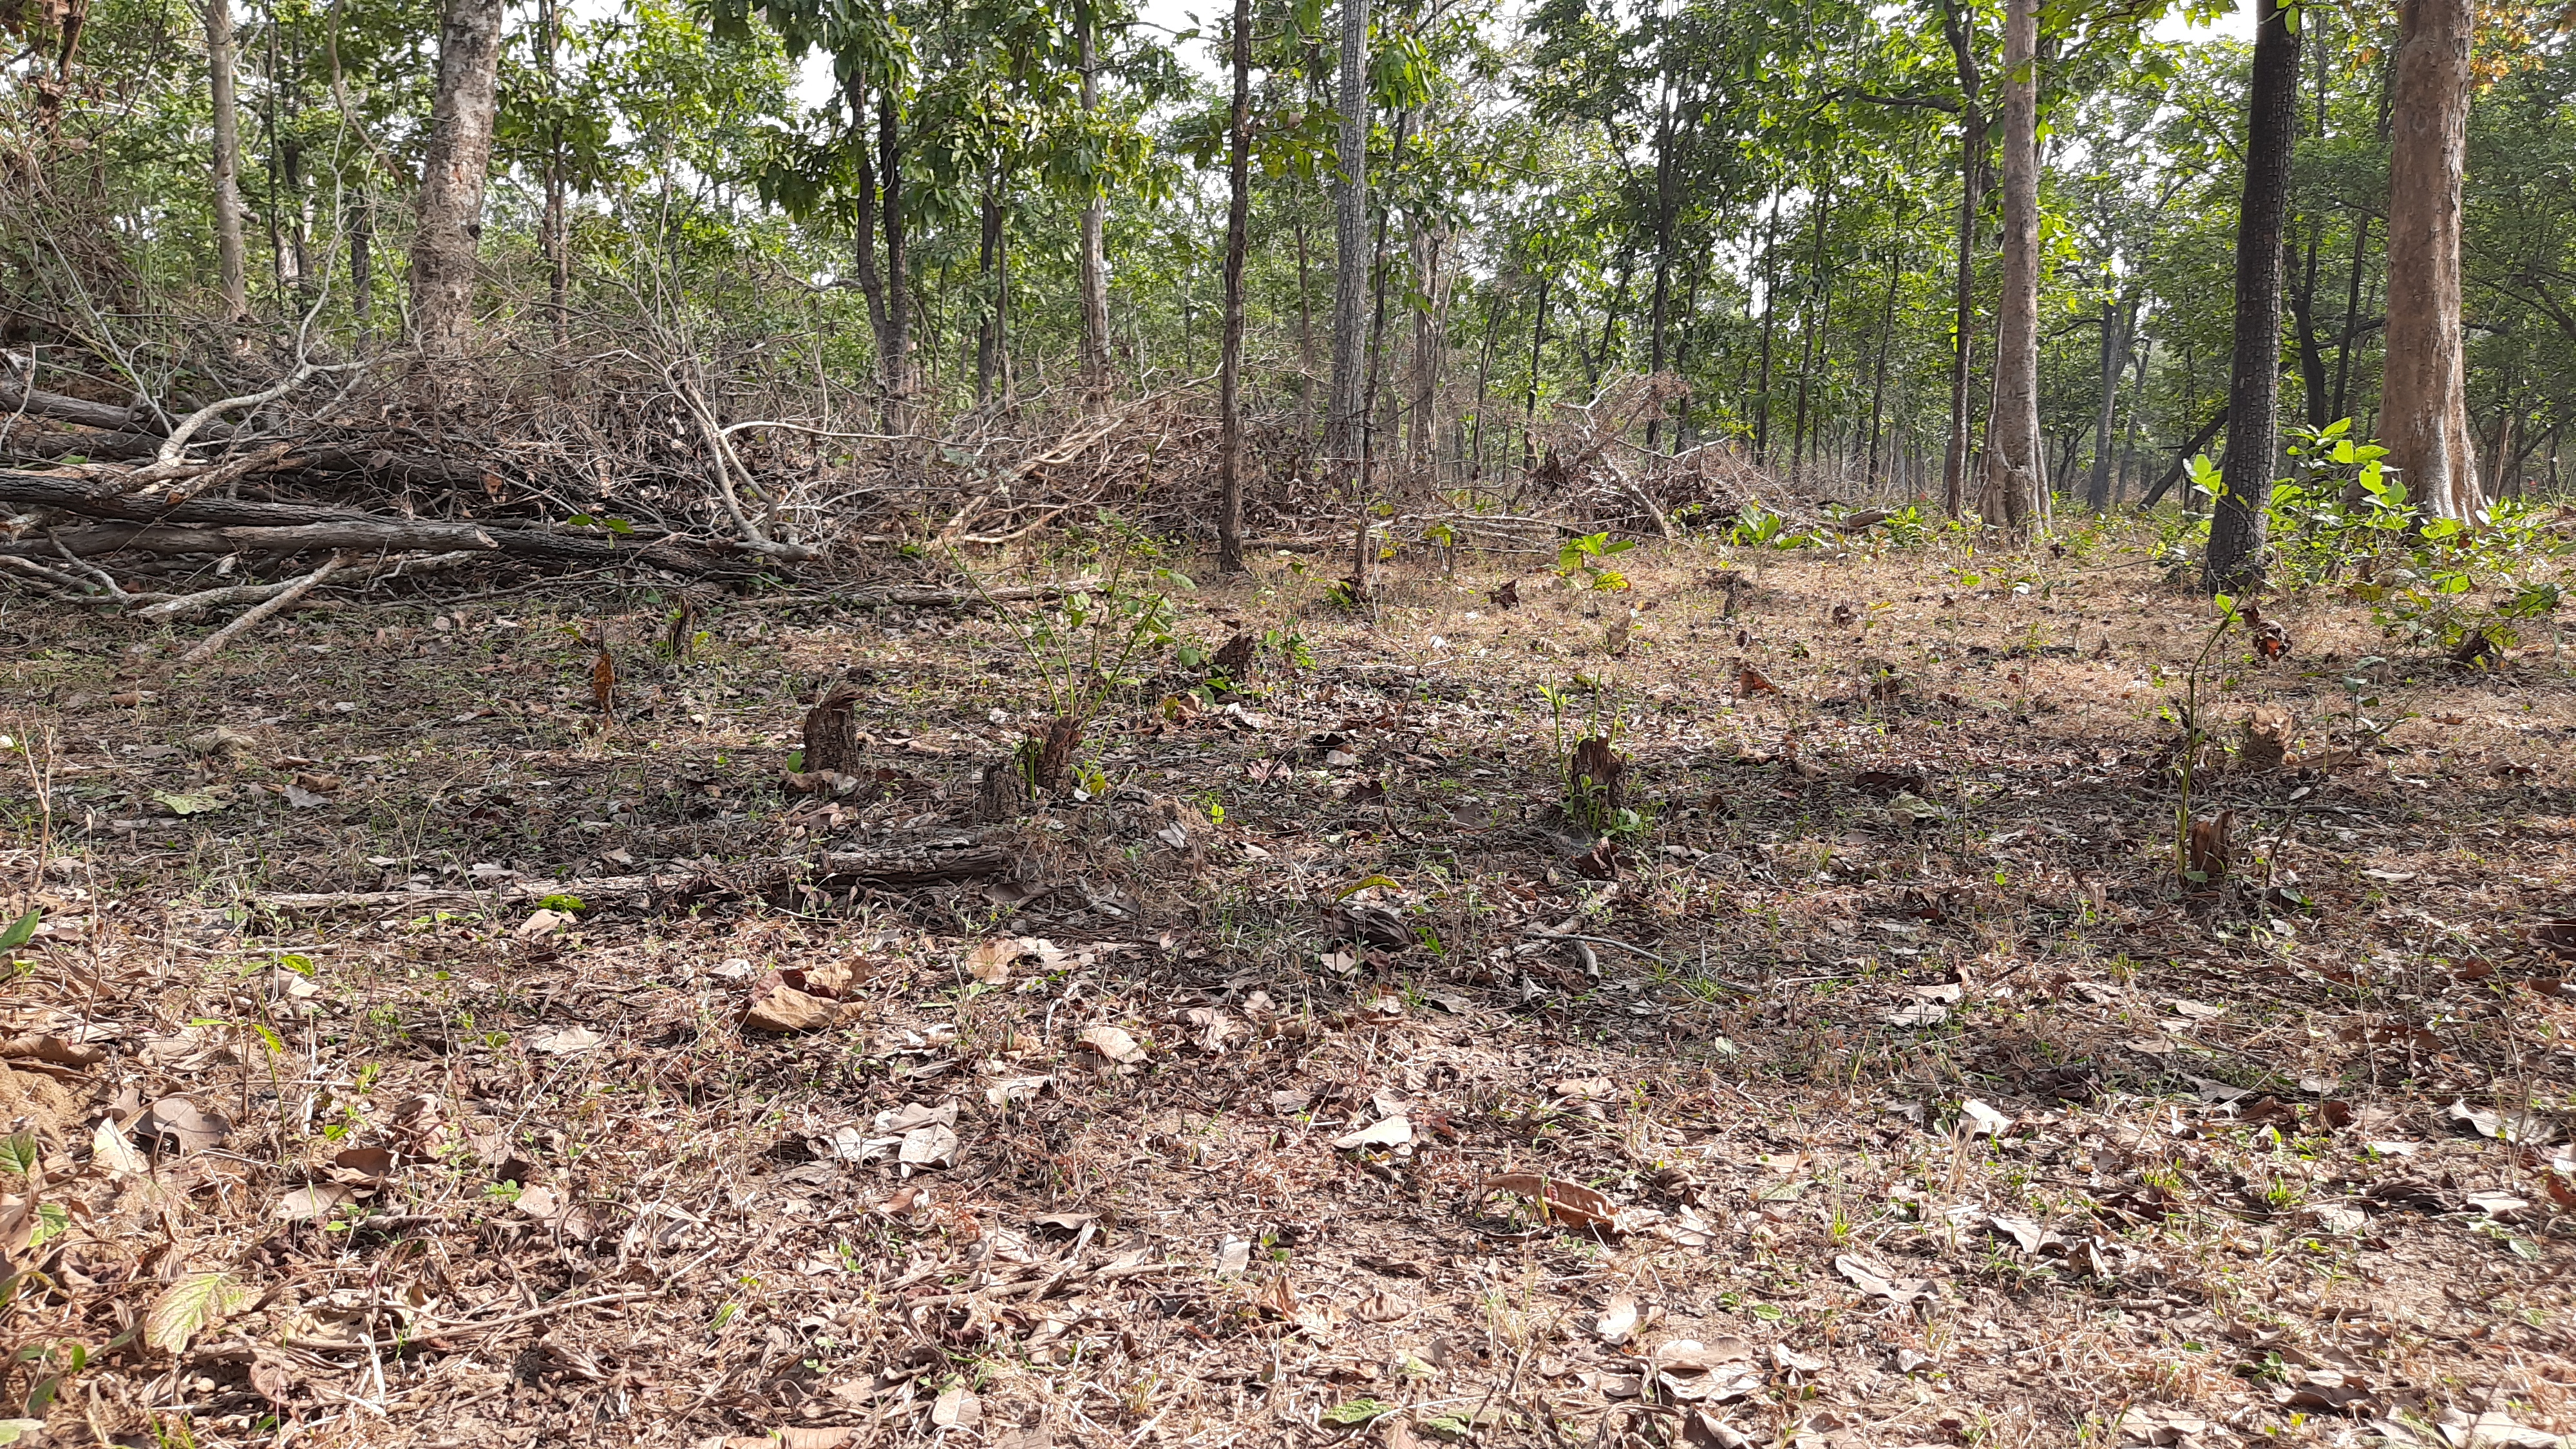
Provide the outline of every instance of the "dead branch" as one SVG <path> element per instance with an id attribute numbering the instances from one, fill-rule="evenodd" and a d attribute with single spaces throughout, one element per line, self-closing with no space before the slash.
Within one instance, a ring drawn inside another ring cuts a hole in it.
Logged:
<path id="1" fill-rule="evenodd" d="M 498 550 L 492 535 L 477 525 L 389 520 L 378 522 L 335 521 L 286 526 L 190 527 L 112 525 L 63 531 L 55 536 L 65 550 L 82 557 L 131 552 L 161 556 L 244 553 L 289 555 L 319 549 L 407 551 Z M 9 552 L 32 551 L 32 545 L 0 546 Z"/>
<path id="2" fill-rule="evenodd" d="M 260 903 L 280 913 L 328 913 L 345 911 L 475 909 L 532 905 L 554 895 L 578 898 L 586 910 L 603 906 L 668 910 L 720 899 L 776 899 L 864 890 L 913 890 L 1010 874 L 1022 858 L 1010 848 L 969 837 L 957 837 L 880 850 L 828 853 L 817 859 L 769 856 L 728 863 L 693 863 L 684 870 L 588 879 L 509 882 L 487 891 L 452 890 L 286 893 L 260 896 Z"/>
<path id="3" fill-rule="evenodd" d="M 179 664 L 182 668 L 198 665 L 212 658 L 235 637 L 288 607 L 343 566 L 352 557 L 346 553 L 336 553 L 313 572 L 293 582 L 202 641 L 181 657 Z"/>

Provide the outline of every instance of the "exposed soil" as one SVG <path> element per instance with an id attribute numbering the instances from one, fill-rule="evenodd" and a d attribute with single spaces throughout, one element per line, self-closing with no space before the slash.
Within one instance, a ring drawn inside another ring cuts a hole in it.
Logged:
<path id="1" fill-rule="evenodd" d="M 2293 716 L 2281 768 L 2195 760 L 2192 814 L 2227 824 L 2219 879 L 2177 878 L 2175 708 L 2211 617 L 2128 541 L 2086 535 L 2059 556 L 1638 550 L 1623 594 L 1489 571 L 1397 564 L 1371 618 L 1335 612 L 1311 563 L 1187 594 L 1179 631 L 1211 652 L 1238 632 L 1300 634 L 1309 666 L 1267 645 L 1238 696 L 1193 695 L 1179 670 L 1115 697 L 1063 791 L 992 825 L 986 775 L 1048 710 L 1027 657 L 992 617 L 753 597 L 706 604 L 692 658 L 657 653 L 668 605 L 638 591 L 303 612 L 174 677 L 169 634 L 11 601 L 8 912 L 44 909 L 12 994 L 0 1112 L 33 1130 L 52 1216 L 18 1208 L 4 1407 L 48 1390 L 42 1443 L 345 1444 L 1668 1444 L 2549 1444 L 2576 1428 L 2570 1287 L 2576 998 L 2543 929 L 2569 902 L 2571 669 L 2546 639 L 2476 670 L 2392 653 L 2357 605 L 2322 595 L 2272 605 L 2293 649 L 2268 665 L 2228 637 L 2202 694 L 2228 739 L 2264 705 Z M 1011 847 L 1010 873 L 919 890 L 710 891 L 751 858 L 887 850 L 970 836 Z M 815 689 L 846 667 L 859 752 L 848 794 L 782 794 Z M 1563 752 L 1602 734 L 1623 754 L 1610 844 L 1565 816 Z M 618 675 L 600 723 L 595 635 Z M 646 884 L 574 903 L 605 876 Z"/>

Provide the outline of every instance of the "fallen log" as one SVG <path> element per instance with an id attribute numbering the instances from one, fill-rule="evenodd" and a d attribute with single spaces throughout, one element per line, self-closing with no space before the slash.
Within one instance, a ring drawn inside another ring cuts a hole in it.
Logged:
<path id="1" fill-rule="evenodd" d="M 502 909 L 534 906 L 553 896 L 578 899 L 585 910 L 606 906 L 664 910 L 724 899 L 794 900 L 857 890 L 907 891 L 1008 875 L 1018 868 L 1022 858 L 1010 848 L 965 836 L 882 850 L 827 853 L 817 858 L 763 857 L 718 864 L 690 864 L 668 872 L 582 879 L 503 882 L 488 889 L 433 888 L 418 890 L 270 894 L 258 897 L 259 903 L 278 913 L 413 912 Z"/>
<path id="2" fill-rule="evenodd" d="M 133 406 L 99 403 L 39 388 L 31 388 L 19 381 L 0 381 L 0 411 L 28 413 L 78 425 L 114 432 L 139 428 L 149 414 L 139 414 Z"/>
<path id="3" fill-rule="evenodd" d="M 137 525 L 294 528 L 322 524 L 407 525 L 414 521 L 363 512 L 220 498 L 106 492 L 97 480 L 0 471 L 0 504 L 24 508 L 51 508 L 82 517 Z M 499 553 L 512 557 L 595 567 L 639 565 L 683 573 L 746 575 L 771 566 L 729 541 L 661 538 L 632 542 L 544 530 L 471 525 L 482 529 Z"/>
<path id="4" fill-rule="evenodd" d="M 48 540 L 24 540 L 0 545 L 0 551 L 23 557 L 59 556 L 51 545 L 55 540 L 75 556 L 88 557 L 127 552 L 167 556 L 194 554 L 260 553 L 286 555 L 321 549 L 416 551 L 496 550 L 498 546 L 483 528 L 470 524 L 389 520 L 362 522 L 324 522 L 287 526 L 192 527 L 110 525 L 58 531 Z"/>

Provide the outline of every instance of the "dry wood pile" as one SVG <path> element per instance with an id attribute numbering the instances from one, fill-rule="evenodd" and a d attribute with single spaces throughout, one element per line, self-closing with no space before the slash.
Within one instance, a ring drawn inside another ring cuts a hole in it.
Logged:
<path id="1" fill-rule="evenodd" d="M 899 432 L 865 431 L 867 399 L 790 396 L 781 386 L 711 382 L 708 368 L 624 352 L 565 367 L 480 367 L 461 378 L 300 360 L 197 406 L 118 393 L 94 377 L 42 378 L 23 356 L 0 359 L 0 578 L 42 596 L 170 624 L 233 611 L 238 626 L 331 597 L 488 586 L 568 573 L 749 584 L 761 577 L 866 582 L 903 543 L 942 553 L 1002 547 L 1109 512 L 1160 537 L 1212 538 L 1218 480 L 1218 428 L 1197 382 L 1100 407 L 989 409 Z M 1746 505 L 1783 506 L 1758 470 L 1722 444 L 1665 457 L 1632 440 L 1678 384 L 1648 377 L 1621 383 L 1567 417 L 1505 510 L 1390 469 L 1379 491 L 1404 494 L 1394 526 L 1461 547 L 1545 552 L 1567 531 L 1661 536 L 1729 523 Z M 1254 420 L 1246 523 L 1256 546 L 1333 547 L 1361 499 L 1320 465 L 1294 414 Z"/>

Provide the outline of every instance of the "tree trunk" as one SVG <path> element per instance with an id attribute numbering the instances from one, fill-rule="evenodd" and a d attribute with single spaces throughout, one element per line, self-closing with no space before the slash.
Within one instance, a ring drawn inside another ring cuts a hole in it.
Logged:
<path id="1" fill-rule="evenodd" d="M 1807 307 L 1802 307 L 1802 349 L 1793 427 L 1792 476 L 1796 478 L 1804 462 L 1812 375 L 1819 364 L 1819 341 L 1829 323 L 1832 294 L 1825 270 L 1824 257 L 1826 230 L 1832 205 L 1832 193 L 1829 185 L 1816 204 L 1816 220 Z"/>
<path id="2" fill-rule="evenodd" d="M 540 43 L 549 109 L 547 121 L 541 250 L 548 265 L 549 309 L 554 340 L 559 347 L 568 341 L 569 324 L 568 303 L 569 267 L 567 198 L 563 164 L 561 120 L 555 109 L 561 102 L 557 81 L 556 57 L 560 17 L 555 0 L 542 0 L 539 12 Z"/>
<path id="3" fill-rule="evenodd" d="M 997 380 L 1004 395 L 1008 392 L 1007 381 L 1000 376 L 1006 364 L 1007 264 L 1004 254 L 1004 215 L 1001 192 L 1003 182 L 998 166 L 986 179 L 981 200 L 981 236 L 978 256 L 985 312 L 977 336 L 977 405 L 982 408 L 995 400 Z"/>
<path id="4" fill-rule="evenodd" d="M 1980 513 L 1991 523 L 1999 509 L 2002 522 L 2018 533 L 2046 526 L 2049 497 L 2039 427 L 2037 385 L 2039 347 L 2037 305 L 2039 278 L 2037 104 L 2037 0 L 2009 0 L 2006 20 L 2003 95 L 2003 190 L 2002 283 L 1998 309 L 1998 348 Z"/>
<path id="5" fill-rule="evenodd" d="M 2340 324 L 2332 402 L 2329 411 L 2329 421 L 2348 416 L 2348 388 L 2353 345 L 2357 338 L 2367 251 L 2370 216 L 2363 213 L 2354 215 L 2354 242 L 2345 306 Z"/>
<path id="6" fill-rule="evenodd" d="M 1093 179 L 1094 192 L 1081 213 L 1079 231 L 1079 287 L 1083 325 L 1083 383 L 1096 399 L 1105 398 L 1111 377 L 1107 280 L 1105 257 L 1105 202 L 1097 193 L 1097 178 Z M 1096 115 L 1100 107 L 1096 52 L 1097 13 L 1092 3 L 1080 7 L 1080 101 L 1085 112 Z"/>
<path id="7" fill-rule="evenodd" d="M 1867 437 L 1866 480 L 1873 495 L 1884 490 L 1881 463 L 1882 420 L 1899 271 L 1897 254 L 1891 249 L 1889 275 L 1873 371 Z"/>
<path id="8" fill-rule="evenodd" d="M 2116 298 L 2106 295 L 2102 306 L 2100 370 L 2101 394 L 2097 411 L 2094 454 L 2087 487 L 2086 505 L 2095 514 L 2108 509 L 2110 501 L 2110 448 L 2119 378 L 2126 349 L 2124 319 Z"/>
<path id="9" fill-rule="evenodd" d="M 1412 309 L 1411 362 L 1407 402 L 1407 457 L 1416 464 L 1428 461 L 1434 450 L 1438 396 L 1447 338 L 1446 325 L 1451 273 L 1447 263 L 1449 232 L 1445 221 L 1427 216 L 1414 221 L 1409 240 L 1417 303 Z"/>
<path id="10" fill-rule="evenodd" d="M 907 260 L 902 167 L 903 152 L 897 87 L 887 86 L 879 93 L 877 169 L 885 249 L 886 333 L 880 340 L 885 397 L 881 430 L 894 434 L 908 427 L 912 371 L 910 363 L 913 300 Z"/>
<path id="11" fill-rule="evenodd" d="M 462 355 L 470 323 L 485 186 L 493 145 L 500 35 L 504 8 L 500 0 L 445 0 L 431 125 L 417 205 L 418 223 L 412 247 L 412 318 L 422 350 L 436 359 Z"/>
<path id="12" fill-rule="evenodd" d="M 1539 393 L 1543 346 L 1546 334 L 1547 310 L 1553 276 L 1542 272 L 1536 302 L 1531 345 L 1523 428 L 1523 472 L 1527 472 L 1536 466 L 1534 427 L 1535 404 Z"/>
<path id="13" fill-rule="evenodd" d="M 1975 50 L 1974 13 L 1951 0 L 1942 0 L 1942 20 L 1959 81 L 1961 140 L 1960 181 L 1962 191 L 1957 226 L 1953 353 L 1951 361 L 1949 428 L 1944 457 L 1944 507 L 1950 518 L 1964 514 L 1971 417 L 1970 390 L 1975 329 L 1974 272 L 1978 218 L 1982 208 L 1987 122 L 1982 106 L 1982 77 Z"/>
<path id="14" fill-rule="evenodd" d="M 2475 22 L 2471 0 L 2405 0 L 2401 7 L 2392 116 L 2385 354 L 2378 435 L 2413 502 L 2431 516 L 2474 523 L 2483 508 L 2466 409 L 2461 302 L 2461 207 Z"/>
<path id="15" fill-rule="evenodd" d="M 1778 284 L 1776 258 L 1779 199 L 1775 192 L 1765 227 L 1763 247 L 1763 321 L 1759 338 L 1759 369 L 1755 392 L 1754 452 L 1757 462 L 1768 463 L 1770 399 Z"/>
<path id="16" fill-rule="evenodd" d="M 1338 158 L 1341 175 L 1334 187 L 1336 271 L 1332 326 L 1332 370 L 1327 405 L 1325 451 L 1329 465 L 1348 488 L 1356 489 L 1361 447 L 1369 259 L 1367 148 L 1370 126 L 1367 69 L 1370 0 L 1342 0 L 1337 108 L 1340 113 Z"/>
<path id="17" fill-rule="evenodd" d="M 1223 345 L 1219 384 L 1221 423 L 1219 539 L 1219 570 L 1224 573 L 1241 573 L 1245 567 L 1242 542 L 1243 506 L 1240 370 L 1245 320 L 1245 268 L 1248 237 L 1249 200 L 1251 0 L 1235 0 L 1230 49 L 1234 84 L 1229 129 L 1229 202 L 1223 282 Z"/>
<path id="18" fill-rule="evenodd" d="M 2277 0 L 2260 0 L 2249 94 L 2246 162 L 2236 238 L 2234 335 L 2221 496 L 2215 500 L 2203 582 L 2213 593 L 2246 591 L 2261 586 L 2267 511 L 2280 432 L 2279 401 L 2286 212 L 2297 121 L 2300 39 Z"/>
<path id="19" fill-rule="evenodd" d="M 236 329 L 235 349 L 247 349 L 248 336 L 239 330 L 249 319 L 243 227 L 243 207 L 238 184 L 239 144 L 233 20 L 229 0 L 206 0 L 204 15 L 212 107 L 212 181 L 214 218 L 218 245 L 219 281 L 227 324 Z"/>
<path id="20" fill-rule="evenodd" d="M 2330 401 L 2324 357 L 2315 322 L 2314 303 L 2317 286 L 2323 220 L 2312 216 L 2296 284 L 2288 288 L 2286 302 L 2292 314 L 2302 386 L 2302 408 L 2309 427 L 2322 428 L 2331 420 L 2326 410 Z M 2286 276 L 2290 258 L 2285 251 L 2284 266 Z"/>

